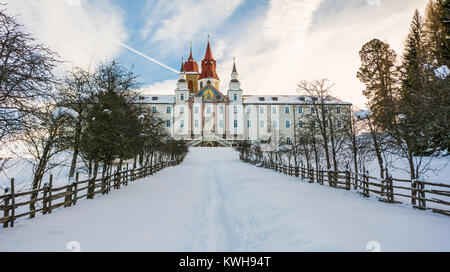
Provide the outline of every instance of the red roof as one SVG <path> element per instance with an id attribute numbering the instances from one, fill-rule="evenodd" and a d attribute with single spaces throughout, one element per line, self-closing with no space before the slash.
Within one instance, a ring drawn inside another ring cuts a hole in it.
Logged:
<path id="1" fill-rule="evenodd" d="M 190 56 L 186 62 L 185 61 L 184 68 L 185 72 L 197 72 L 198 74 L 199 70 L 198 65 L 194 58 L 193 59 L 192 52 L 192 48 L 191 46 Z"/>
<path id="2" fill-rule="evenodd" d="M 208 42 L 207 48 L 204 59 L 202 61 L 202 71 L 199 79 L 209 78 L 213 78 L 219 80 L 219 78 L 216 72 L 216 62 L 213 57 L 209 41 Z"/>

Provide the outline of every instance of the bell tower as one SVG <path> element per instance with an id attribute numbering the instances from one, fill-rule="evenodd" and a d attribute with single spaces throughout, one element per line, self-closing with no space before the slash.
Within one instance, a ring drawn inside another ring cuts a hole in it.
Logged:
<path id="1" fill-rule="evenodd" d="M 220 85 L 220 80 L 217 74 L 216 69 L 216 60 L 213 58 L 209 38 L 208 36 L 208 42 L 206 51 L 204 59 L 202 61 L 202 71 L 199 78 L 200 86 L 200 90 L 209 84 L 211 85 L 218 90 Z"/>
<path id="2" fill-rule="evenodd" d="M 198 65 L 194 58 L 193 59 L 192 49 L 192 45 L 191 43 L 190 50 L 190 55 L 188 59 L 184 64 L 184 69 L 186 77 L 186 81 L 188 85 L 188 88 L 190 92 L 190 95 L 193 95 L 199 91 L 199 79 L 200 75 Z"/>

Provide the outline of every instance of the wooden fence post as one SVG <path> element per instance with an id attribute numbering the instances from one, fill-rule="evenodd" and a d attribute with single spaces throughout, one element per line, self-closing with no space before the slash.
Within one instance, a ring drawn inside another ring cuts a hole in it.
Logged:
<path id="1" fill-rule="evenodd" d="M 87 199 L 94 199 L 95 183 L 95 178 L 93 178 L 88 181 L 88 188 Z"/>
<path id="2" fill-rule="evenodd" d="M 15 217 L 15 181 L 13 177 L 11 180 L 11 212 L 10 227 L 14 227 Z"/>
<path id="3" fill-rule="evenodd" d="M 111 190 L 111 183 L 112 175 L 110 174 L 111 175 L 107 175 L 107 189 L 108 195 Z"/>
<path id="4" fill-rule="evenodd" d="M 126 186 L 128 186 L 128 182 L 130 181 L 129 178 L 129 166 L 127 162 L 126 173 L 126 178 L 125 176 L 126 181 Z"/>
<path id="5" fill-rule="evenodd" d="M 426 201 L 425 188 L 425 184 L 423 182 L 417 181 L 418 188 L 419 192 L 418 191 L 419 201 L 419 208 L 423 210 L 426 210 Z"/>
<path id="6" fill-rule="evenodd" d="M 67 188 L 66 193 L 67 195 L 65 197 L 65 203 L 64 207 L 67 208 L 71 206 L 73 201 L 72 198 L 73 194 L 72 189 L 73 189 L 73 185 L 69 185 Z"/>
<path id="7" fill-rule="evenodd" d="M 295 177 L 299 177 L 299 168 L 297 165 L 295 168 Z"/>
<path id="8" fill-rule="evenodd" d="M 330 170 L 327 171 L 328 177 L 328 183 L 330 187 L 333 187 L 333 178 L 332 171 Z"/>
<path id="9" fill-rule="evenodd" d="M 115 188 L 113 188 L 117 190 L 120 189 L 120 176 L 119 167 L 118 169 L 117 167 L 116 172 L 114 179 Z"/>
<path id="10" fill-rule="evenodd" d="M 365 195 L 366 197 L 370 197 L 369 184 L 369 179 L 368 174 L 369 176 L 369 171 L 366 170 L 365 175 L 365 179 L 364 183 L 365 187 Z"/>
<path id="11" fill-rule="evenodd" d="M 367 172 L 366 171 L 364 167 L 363 172 L 361 184 L 361 187 L 363 196 L 368 197 L 368 195 L 366 189 L 366 176 Z"/>
<path id="12" fill-rule="evenodd" d="M 77 171 L 75 181 L 73 184 L 73 198 L 72 202 L 73 204 L 71 205 L 75 206 L 77 204 L 78 192 L 79 173 Z"/>
<path id="13" fill-rule="evenodd" d="M 42 213 L 45 214 L 47 214 L 48 208 L 48 194 L 49 184 L 47 183 L 44 184 L 43 197 L 43 209 Z"/>
<path id="14" fill-rule="evenodd" d="M 52 197 L 53 181 L 53 174 L 50 174 L 49 182 L 48 199 L 48 213 L 51 214 L 52 212 Z"/>
<path id="15" fill-rule="evenodd" d="M 5 218 L 9 217 L 9 198 L 5 198 L 4 201 L 4 216 Z M 3 223 L 3 228 L 8 228 L 9 224 L 9 221 L 7 221 Z M 8 187 L 4 189 L 4 193 L 6 196 L 9 192 L 9 189 Z"/>
<path id="16" fill-rule="evenodd" d="M 347 168 L 346 171 L 346 190 L 351 190 L 351 176 L 349 168 Z"/>
<path id="17" fill-rule="evenodd" d="M 389 174 L 387 177 L 388 177 L 388 190 L 389 200 L 392 204 L 395 201 L 394 196 L 393 179 L 392 175 Z"/>
<path id="18" fill-rule="evenodd" d="M 416 180 L 412 180 L 411 183 L 412 190 L 411 191 L 412 196 L 411 200 L 411 204 L 414 206 L 416 206 L 416 202 L 417 192 L 416 188 L 417 188 Z"/>
<path id="19" fill-rule="evenodd" d="M 335 187 L 337 187 L 338 178 L 338 174 L 337 170 L 334 170 L 333 173 L 333 187 L 337 188 Z"/>
<path id="20" fill-rule="evenodd" d="M 107 178 L 104 176 L 103 176 L 101 181 L 102 195 L 108 194 L 107 193 L 107 186 L 106 182 Z"/>

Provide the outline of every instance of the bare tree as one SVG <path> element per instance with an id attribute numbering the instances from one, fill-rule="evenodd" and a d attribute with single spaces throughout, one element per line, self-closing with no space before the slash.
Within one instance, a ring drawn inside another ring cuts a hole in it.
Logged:
<path id="1" fill-rule="evenodd" d="M 69 176 L 69 178 L 74 177 L 75 171 L 77 164 L 77 160 L 79 156 L 83 129 L 87 122 L 87 112 L 92 102 L 93 95 L 96 91 L 95 79 L 95 75 L 80 68 L 75 68 L 71 71 L 69 71 L 62 81 L 57 87 L 58 89 L 58 105 L 69 108 L 77 113 L 77 117 L 67 123 L 70 136 L 67 138 L 73 150 L 71 166 Z"/>
<path id="2" fill-rule="evenodd" d="M 68 120 L 73 118 L 73 116 L 55 108 L 56 103 L 46 102 L 41 108 L 43 109 L 38 112 L 35 112 L 31 115 L 27 115 L 27 122 L 24 123 L 22 131 L 19 138 L 24 144 L 27 149 L 27 154 L 31 156 L 30 162 L 33 166 L 33 172 L 34 176 L 31 186 L 31 190 L 36 190 L 41 188 L 42 179 L 47 172 L 60 164 L 57 162 L 52 162 L 52 159 L 59 153 L 68 149 L 67 141 L 64 138 L 66 134 L 64 128 L 66 127 L 65 124 Z M 36 193 L 31 194 L 31 200 L 37 199 L 38 194 Z M 35 208 L 34 203 L 30 203 L 30 209 L 32 212 Z"/>
<path id="3" fill-rule="evenodd" d="M 0 11 L 0 142 L 4 142 L 9 137 L 23 128 L 22 120 L 29 114 L 34 112 L 39 107 L 42 100 L 51 93 L 52 88 L 54 81 L 54 77 L 52 72 L 57 62 L 55 53 L 37 42 L 35 38 L 30 34 L 25 32 L 24 27 L 17 22 L 15 18 L 7 14 L 5 9 Z"/>
<path id="4" fill-rule="evenodd" d="M 326 160 L 327 168 L 331 170 L 331 163 L 329 141 L 329 131 L 327 127 L 328 120 L 326 112 L 326 105 L 330 98 L 331 89 L 335 84 L 329 84 L 329 81 L 327 79 L 321 79 L 319 80 L 315 80 L 311 82 L 307 81 L 301 81 L 298 86 L 300 93 L 311 97 L 312 102 L 314 111 L 310 113 L 308 117 L 318 126 L 318 131 L 322 138 L 322 142 L 324 150 Z"/>

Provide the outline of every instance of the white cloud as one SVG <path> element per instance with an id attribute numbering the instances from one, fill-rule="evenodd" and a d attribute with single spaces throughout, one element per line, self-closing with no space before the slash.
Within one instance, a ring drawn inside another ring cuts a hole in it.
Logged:
<path id="1" fill-rule="evenodd" d="M 236 9 L 244 0 L 218 0 L 214 1 L 208 0 L 184 0 L 172 1 L 163 0 L 156 4 L 152 3 L 148 5 L 152 11 L 146 26 L 140 31 L 144 38 L 148 37 L 152 32 L 152 41 L 157 42 L 162 42 L 171 47 L 177 46 L 184 42 L 191 41 L 193 37 L 199 33 L 203 33 L 206 39 L 207 32 L 212 31 L 223 23 Z M 160 25 L 156 27 L 154 21 L 159 21 Z"/>
<path id="2" fill-rule="evenodd" d="M 73 0 L 67 1 L 43 0 L 11 0 L 8 4 L 8 12 L 14 15 L 19 15 L 18 20 L 23 23 L 30 32 L 34 34 L 39 41 L 58 53 L 63 61 L 66 61 L 66 67 L 79 66 L 86 68 L 95 66 L 100 61 L 104 61 L 118 56 L 122 47 L 114 41 L 124 41 L 127 35 L 122 23 L 122 12 L 108 0 L 84 1 Z"/>
<path id="3" fill-rule="evenodd" d="M 303 79 L 310 80 L 325 77 L 336 83 L 334 95 L 363 107 L 365 102 L 362 92 L 364 85 L 355 77 L 360 65 L 359 51 L 364 44 L 374 38 L 389 42 L 400 56 L 403 47 L 403 43 L 408 31 L 413 13 L 416 8 L 423 11 L 427 0 L 395 1 L 384 1 L 382 5 L 374 7 L 368 6 L 343 10 L 329 18 L 318 18 L 319 24 L 312 24 L 314 15 L 322 1 L 318 0 L 271 0 L 269 11 L 252 24 L 247 26 L 247 30 L 240 33 L 238 37 L 228 37 L 227 43 L 235 45 L 227 54 L 236 56 L 242 84 L 246 94 L 295 94 L 298 82 Z M 222 90 L 227 88 L 231 66 L 231 59 L 218 64 L 222 82 Z M 261 35 L 261 29 L 266 29 Z M 227 75 L 225 79 L 223 72 Z"/>

